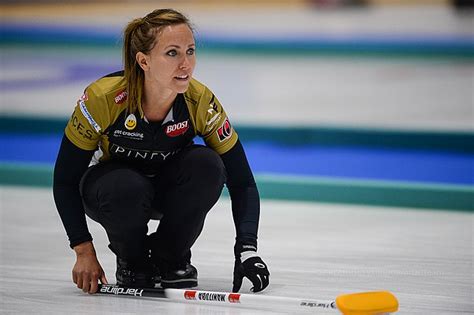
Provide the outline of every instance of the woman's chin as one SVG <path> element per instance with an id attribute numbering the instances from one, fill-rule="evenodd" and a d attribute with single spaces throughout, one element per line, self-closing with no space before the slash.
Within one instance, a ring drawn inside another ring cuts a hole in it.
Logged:
<path id="1" fill-rule="evenodd" d="M 175 91 L 178 93 L 185 93 L 187 90 L 189 86 L 189 81 L 187 84 L 183 85 L 180 84 L 180 85 L 176 87 Z"/>

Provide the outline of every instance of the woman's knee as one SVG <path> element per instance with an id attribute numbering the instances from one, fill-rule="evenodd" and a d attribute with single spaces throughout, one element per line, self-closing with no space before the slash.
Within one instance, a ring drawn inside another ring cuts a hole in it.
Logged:
<path id="1" fill-rule="evenodd" d="M 105 176 L 101 181 L 102 184 L 100 188 L 99 186 L 98 199 L 105 198 L 120 204 L 134 204 L 138 205 L 147 200 L 151 201 L 153 197 L 153 187 L 147 178 L 133 170 L 129 169 L 119 169 L 113 171 Z"/>
<path id="2" fill-rule="evenodd" d="M 124 168 L 110 170 L 106 172 L 99 171 L 91 174 L 90 178 L 86 178 L 84 189 L 85 193 L 83 197 L 87 212 L 97 215 L 112 212 L 120 217 L 127 216 L 128 212 L 139 214 L 142 213 L 146 216 L 152 201 L 154 192 L 154 188 L 147 178 L 138 173 L 132 169 Z"/>
<path id="3" fill-rule="evenodd" d="M 225 168 L 222 160 L 220 156 L 214 151 L 206 147 L 202 146 L 194 149 L 189 154 L 185 159 L 190 162 L 186 163 L 189 171 L 203 182 L 211 185 L 224 185 L 226 176 L 225 173 Z"/>

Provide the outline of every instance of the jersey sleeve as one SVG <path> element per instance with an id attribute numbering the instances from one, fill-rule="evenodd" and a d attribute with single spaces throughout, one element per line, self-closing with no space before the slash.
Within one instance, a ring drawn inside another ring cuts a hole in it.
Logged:
<path id="1" fill-rule="evenodd" d="M 205 87 L 203 94 L 199 100 L 196 116 L 196 125 L 198 133 L 204 140 L 207 145 L 219 154 L 223 154 L 229 151 L 236 143 L 238 139 L 238 136 L 231 124 L 229 119 L 225 111 L 219 101 L 209 89 Z"/>
<path id="2" fill-rule="evenodd" d="M 65 132 L 66 137 L 75 145 L 80 148 L 86 150 L 93 150 L 97 148 L 100 137 L 105 127 L 105 123 L 107 119 L 107 112 L 103 110 L 107 108 L 106 98 L 97 94 L 93 87 L 88 87 L 78 101 L 71 117 L 66 127 Z"/>

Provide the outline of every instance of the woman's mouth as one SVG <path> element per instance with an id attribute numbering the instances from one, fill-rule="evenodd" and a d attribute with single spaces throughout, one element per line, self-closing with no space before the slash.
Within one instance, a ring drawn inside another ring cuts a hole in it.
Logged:
<path id="1" fill-rule="evenodd" d="M 186 74 L 186 75 L 175 76 L 174 78 L 180 81 L 187 81 L 189 79 L 189 75 Z"/>

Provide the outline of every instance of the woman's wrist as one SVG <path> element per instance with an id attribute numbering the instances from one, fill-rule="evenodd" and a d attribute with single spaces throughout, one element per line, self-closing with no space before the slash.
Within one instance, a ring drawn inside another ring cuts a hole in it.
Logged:
<path id="1" fill-rule="evenodd" d="M 77 245 L 73 248 L 77 256 L 92 254 L 96 255 L 95 254 L 95 250 L 93 245 L 91 241 L 87 241 Z"/>

